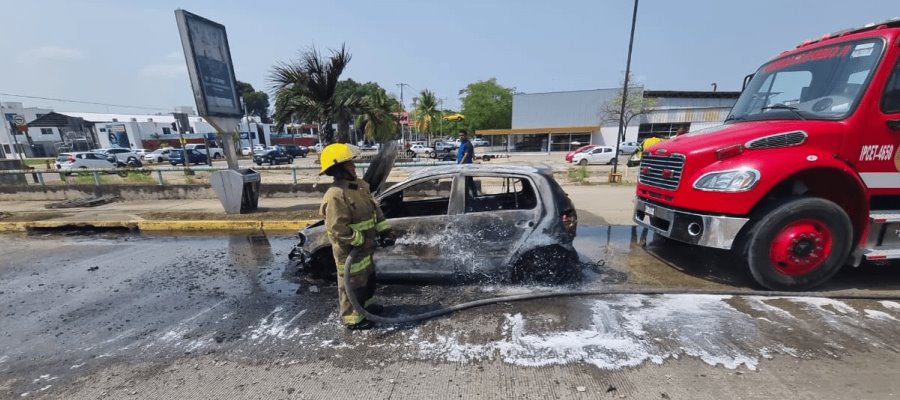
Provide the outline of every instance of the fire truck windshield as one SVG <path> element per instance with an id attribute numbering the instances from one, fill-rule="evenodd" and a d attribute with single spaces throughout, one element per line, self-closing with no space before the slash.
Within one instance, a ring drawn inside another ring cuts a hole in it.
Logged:
<path id="1" fill-rule="evenodd" d="M 823 119 L 836 120 L 845 118 L 854 110 L 881 58 L 884 42 L 879 38 L 874 38 L 822 46 L 771 61 L 759 69 L 740 96 L 726 122 L 781 119 Z"/>

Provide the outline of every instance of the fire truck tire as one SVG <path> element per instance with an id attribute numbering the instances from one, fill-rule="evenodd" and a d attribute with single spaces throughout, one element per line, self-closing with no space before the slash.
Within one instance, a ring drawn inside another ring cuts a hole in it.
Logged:
<path id="1" fill-rule="evenodd" d="M 752 228 L 747 233 L 747 258 L 751 274 L 759 284 L 771 290 L 790 291 L 808 290 L 827 281 L 843 266 L 851 249 L 853 234 L 850 219 L 838 205 L 828 200 L 812 197 L 794 197 L 784 199 L 769 206 Z"/>

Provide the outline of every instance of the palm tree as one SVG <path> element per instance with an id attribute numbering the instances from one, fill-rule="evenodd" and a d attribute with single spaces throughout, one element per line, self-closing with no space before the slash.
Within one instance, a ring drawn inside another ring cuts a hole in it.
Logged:
<path id="1" fill-rule="evenodd" d="M 299 59 L 288 62 L 280 62 L 274 66 L 269 79 L 275 91 L 276 100 L 274 116 L 277 130 L 281 130 L 285 124 L 296 121 L 314 121 L 320 123 L 320 132 L 324 132 L 322 140 L 323 144 L 331 144 L 335 139 L 332 125 L 336 118 L 343 116 L 336 113 L 344 106 L 335 100 L 335 90 L 341 74 L 351 58 L 344 44 L 339 51 L 332 50 L 330 59 L 326 60 L 313 48 L 300 52 Z"/>
<path id="2" fill-rule="evenodd" d="M 431 140 L 431 129 L 434 121 L 440 121 L 440 112 L 438 108 L 437 100 L 433 92 L 427 89 L 426 89 L 421 92 L 415 109 L 413 113 L 415 121 L 414 122 L 415 127 L 419 132 L 426 133 L 429 138 L 429 143 Z"/>
<path id="3" fill-rule="evenodd" d="M 356 118 L 355 124 L 358 128 L 362 129 L 367 139 L 379 142 L 384 142 L 393 138 L 397 131 L 397 119 L 396 115 L 399 111 L 398 103 L 390 98 L 382 91 L 377 91 L 367 95 L 361 99 L 359 106 L 359 113 Z"/>

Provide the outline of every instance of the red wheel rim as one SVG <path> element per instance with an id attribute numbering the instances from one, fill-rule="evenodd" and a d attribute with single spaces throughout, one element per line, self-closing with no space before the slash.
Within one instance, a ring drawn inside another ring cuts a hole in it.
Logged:
<path id="1" fill-rule="evenodd" d="M 770 260 L 775 269 L 786 275 L 801 275 L 814 270 L 822 265 L 830 253 L 833 243 L 833 235 L 831 229 L 821 221 L 813 219 L 801 219 L 790 223 L 781 229 L 776 235 L 771 244 L 769 254 Z"/>

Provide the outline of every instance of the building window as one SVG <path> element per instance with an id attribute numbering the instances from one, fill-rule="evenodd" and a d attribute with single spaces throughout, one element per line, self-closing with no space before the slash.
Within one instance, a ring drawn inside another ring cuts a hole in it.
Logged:
<path id="1" fill-rule="evenodd" d="M 553 134 L 552 137 L 551 151 L 568 151 L 573 150 L 581 146 L 586 145 L 591 143 L 591 136 L 590 132 L 585 134 Z"/>
<path id="2" fill-rule="evenodd" d="M 99 130 L 100 132 L 104 132 L 104 133 L 108 130 L 105 128 L 100 128 Z"/>
<path id="3" fill-rule="evenodd" d="M 640 124 L 638 134 L 638 141 L 641 142 L 646 138 L 653 137 L 668 138 L 675 135 L 679 128 L 684 127 L 685 129 L 690 130 L 690 123 L 659 123 L 655 124 Z"/>
<path id="4" fill-rule="evenodd" d="M 44 135 L 52 135 L 53 133 L 53 132 L 52 128 L 41 128 L 41 134 Z"/>
<path id="5" fill-rule="evenodd" d="M 170 128 L 164 127 L 162 129 L 163 134 L 166 135 L 170 135 L 172 133 Z"/>
<path id="6" fill-rule="evenodd" d="M 4 152 L 8 154 L 11 153 L 11 149 L 9 144 L 4 144 L 3 146 Z"/>

